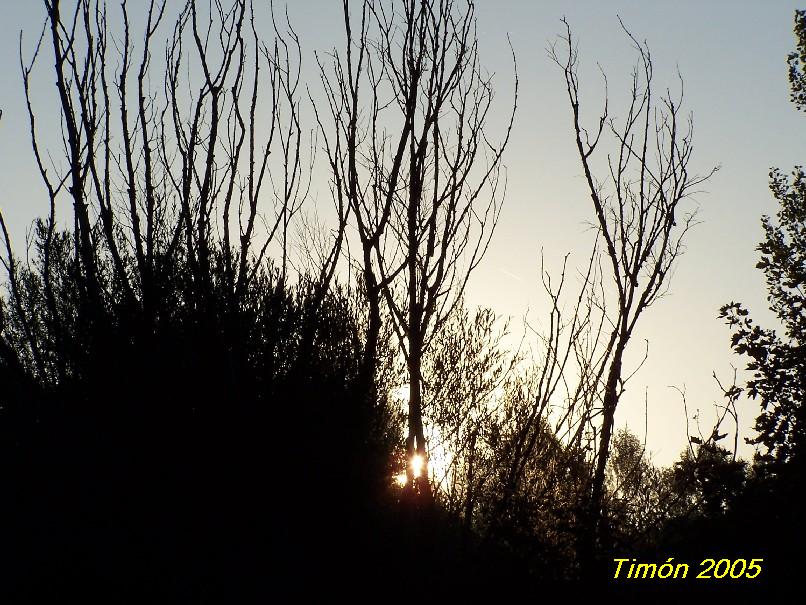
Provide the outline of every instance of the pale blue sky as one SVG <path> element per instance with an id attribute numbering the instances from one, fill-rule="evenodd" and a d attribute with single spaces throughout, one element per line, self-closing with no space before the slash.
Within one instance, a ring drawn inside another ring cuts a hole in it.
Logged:
<path id="1" fill-rule="evenodd" d="M 693 167 L 701 173 L 718 164 L 722 168 L 696 197 L 702 223 L 692 232 L 671 286 L 671 294 L 648 311 L 633 346 L 641 350 L 643 337 L 650 340 L 650 360 L 631 383 L 616 420 L 643 435 L 644 388 L 649 402 L 648 443 L 658 462 L 670 463 L 685 444 L 685 420 L 679 397 L 668 385 L 687 388 L 689 409 L 709 410 L 721 399 L 711 376 L 713 370 L 726 379 L 740 360 L 730 355 L 728 330 L 716 317 L 719 306 L 734 299 L 744 301 L 758 318 L 765 318 L 765 292 L 754 249 L 761 237 L 760 216 L 777 210 L 766 185 L 770 166 L 788 168 L 806 159 L 806 116 L 799 115 L 789 101 L 785 56 L 793 48 L 792 23 L 797 4 L 786 0 L 746 2 L 738 1 L 491 1 L 479 0 L 477 9 L 482 61 L 496 76 L 497 97 L 503 113 L 511 93 L 511 60 L 505 36 L 510 36 L 518 61 L 521 87 L 516 126 L 505 160 L 508 170 L 508 193 L 499 227 L 487 256 L 470 283 L 469 300 L 515 317 L 515 327 L 528 308 L 530 320 L 537 322 L 544 302 L 537 283 L 540 248 L 553 267 L 570 251 L 572 264 L 583 262 L 590 236 L 582 222 L 593 217 L 574 145 L 562 73 L 547 57 L 545 48 L 562 29 L 560 18 L 566 16 L 579 42 L 583 99 L 593 120 L 602 92 L 595 65 L 598 61 L 607 73 L 613 98 L 610 111 L 617 117 L 622 110 L 617 101 L 626 86 L 635 56 L 617 21 L 618 14 L 638 39 L 646 39 L 653 54 L 657 86 L 674 85 L 678 66 L 686 84 L 686 108 L 694 112 L 695 129 Z M 0 107 L 4 111 L 0 129 L 0 202 L 20 251 L 29 222 L 47 209 L 31 152 L 18 63 L 18 31 L 24 30 L 23 50 L 30 54 L 45 11 L 37 0 L 1 0 L 0 43 Z M 313 75 L 313 52 L 342 44 L 340 2 L 331 0 L 289 2 L 289 14 L 301 40 L 306 75 Z M 37 99 L 44 125 L 53 124 L 55 101 L 49 58 L 43 61 Z M 749 427 L 759 409 L 754 401 L 741 403 L 742 425 Z M 130 0 L 133 14 L 146 0 Z M 319 184 L 319 200 L 327 196 L 327 188 Z M 168 0 L 174 11 L 179 3 Z"/>

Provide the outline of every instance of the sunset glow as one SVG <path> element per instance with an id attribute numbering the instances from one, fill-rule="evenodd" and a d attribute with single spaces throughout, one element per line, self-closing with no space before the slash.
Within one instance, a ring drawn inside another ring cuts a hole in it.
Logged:
<path id="1" fill-rule="evenodd" d="M 415 454 L 412 458 L 410 462 L 414 478 L 419 478 L 421 475 L 425 466 L 425 461 L 423 457 L 419 454 Z"/>
<path id="2" fill-rule="evenodd" d="M 411 459 L 409 463 L 410 469 L 411 467 L 413 477 L 418 478 L 422 476 L 426 466 L 425 460 L 423 456 L 419 454 L 415 454 Z M 394 476 L 395 483 L 400 487 L 404 487 L 407 484 L 408 476 L 406 472 L 401 472 Z"/>

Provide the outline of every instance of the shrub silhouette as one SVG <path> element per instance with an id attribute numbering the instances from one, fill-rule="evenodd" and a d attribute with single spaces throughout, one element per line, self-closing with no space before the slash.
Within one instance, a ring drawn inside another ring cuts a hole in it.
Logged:
<path id="1" fill-rule="evenodd" d="M 351 293 L 335 286 L 320 300 L 311 280 L 287 285 L 269 264 L 260 268 L 238 307 L 229 306 L 220 273 L 214 273 L 208 291 L 191 300 L 182 258 L 164 259 L 155 323 L 146 329 L 140 309 L 129 308 L 102 263 L 104 306 L 88 304 L 71 233 L 58 233 L 51 249 L 53 291 L 60 318 L 58 334 L 48 320 L 40 262 L 19 269 L 20 299 L 4 302 L 0 451 L 7 491 L 16 496 L 3 499 L 4 519 L 14 519 L 14 538 L 3 545 L 13 557 L 12 576 L 21 580 L 49 577 L 55 588 L 61 581 L 104 581 L 121 585 L 143 578 L 193 594 L 204 594 L 216 580 L 228 595 L 239 576 L 256 579 L 255 565 L 269 573 L 283 560 L 285 569 L 315 569 L 326 545 L 340 543 L 383 490 L 381 479 L 390 454 L 373 435 L 378 410 L 356 391 L 361 354 L 360 321 Z M 39 363 L 26 343 L 26 328 L 38 342 Z M 35 258 L 41 257 L 44 233 L 39 222 Z"/>

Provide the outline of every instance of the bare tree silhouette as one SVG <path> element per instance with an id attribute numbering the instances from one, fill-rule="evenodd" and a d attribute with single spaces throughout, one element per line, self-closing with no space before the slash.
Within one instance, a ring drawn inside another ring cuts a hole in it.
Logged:
<path id="1" fill-rule="evenodd" d="M 166 3 L 150 0 L 141 47 L 133 42 L 127 1 L 121 4 L 122 32 L 111 29 L 106 5 L 89 0 L 80 0 L 67 15 L 58 0 L 46 2 L 47 20 L 31 59 L 20 58 L 34 153 L 50 202 L 44 248 L 44 289 L 49 308 L 47 322 L 58 340 L 61 320 L 51 284 L 51 248 L 57 221 L 57 205 L 69 198 L 73 210 L 82 289 L 88 304 L 102 308 L 108 301 L 102 291 L 100 262 L 109 257 L 126 305 L 141 314 L 145 331 L 152 330 L 164 292 L 161 288 L 167 264 L 178 255 L 186 258 L 190 272 L 189 286 L 202 304 L 213 280 L 214 244 L 220 236 L 228 306 L 234 310 L 243 303 L 245 292 L 273 243 L 279 244 L 281 277 L 287 276 L 288 227 L 308 195 L 311 155 L 307 153 L 300 119 L 299 78 L 300 50 L 298 38 L 287 23 L 285 34 L 273 18 L 275 40 L 269 46 L 258 37 L 251 3 L 236 0 L 228 8 L 218 2 L 203 13 L 191 0 L 181 10 L 164 51 L 163 87 L 153 90 L 156 36 L 166 17 Z M 30 83 L 32 73 L 46 42 L 52 45 L 67 167 L 62 170 L 50 163 L 38 127 Z M 334 239 L 319 271 L 320 298 L 332 279 L 344 235 L 344 215 L 340 213 Z M 197 69 L 203 78 L 197 88 L 183 77 Z M 28 344 L 34 357 L 41 357 L 33 334 Z M 265 126 L 256 114 L 259 105 L 269 118 Z M 264 199 L 272 209 L 266 216 L 259 209 Z M 54 378 L 64 378 L 64 368 L 55 368 Z"/>
<path id="2" fill-rule="evenodd" d="M 638 63 L 632 74 L 632 84 L 625 118 L 619 123 L 609 115 L 606 77 L 604 107 L 591 134 L 582 123 L 577 50 L 569 24 L 564 20 L 566 30 L 559 49 L 556 44 L 549 49 L 550 55 L 562 69 L 565 77 L 577 148 L 596 218 L 595 224 L 602 239 L 616 294 L 607 317 L 610 329 L 605 349 L 605 358 L 598 368 L 597 382 L 602 381 L 600 428 L 589 502 L 592 537 L 601 530 L 601 509 L 615 413 L 628 375 L 623 368 L 624 353 L 640 316 L 667 291 L 672 268 L 683 251 L 683 241 L 695 220 L 695 212 L 686 209 L 685 202 L 697 188 L 715 172 L 716 168 L 701 176 L 690 172 L 689 165 L 693 149 L 693 121 L 682 114 L 683 85 L 681 77 L 679 94 L 674 97 L 670 91 L 656 101 L 652 89 L 653 65 L 647 44 L 638 42 L 622 23 L 623 29 L 638 54 Z M 604 180 L 597 178 L 594 162 L 605 134 L 614 137 L 614 151 L 606 156 Z"/>
<path id="3" fill-rule="evenodd" d="M 333 53 L 331 70 L 320 60 L 320 69 L 335 129 L 328 130 L 319 117 L 333 176 L 333 189 L 339 201 L 349 206 L 361 242 L 360 265 L 369 305 L 365 374 L 372 375 L 382 299 L 387 305 L 407 363 L 409 384 L 407 453 L 411 463 L 417 455 L 424 465 L 421 471 L 408 464 L 408 489 L 431 499 L 423 418 L 423 354 L 462 295 L 469 277 L 483 257 L 500 214 L 503 191 L 501 161 L 511 130 L 517 96 L 517 75 L 512 115 L 499 143 L 487 137 L 487 123 L 493 100 L 492 82 L 479 63 L 473 1 L 461 7 L 448 0 L 405 1 L 388 6 L 368 0 L 360 5 L 360 19 L 352 15 L 345 1 L 346 54 Z"/>

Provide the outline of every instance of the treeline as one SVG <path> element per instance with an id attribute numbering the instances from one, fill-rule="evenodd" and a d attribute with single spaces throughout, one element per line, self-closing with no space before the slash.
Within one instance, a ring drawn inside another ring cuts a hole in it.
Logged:
<path id="1" fill-rule="evenodd" d="M 802 481 L 804 356 L 803 269 L 806 188 L 799 168 L 791 181 L 774 172 L 771 189 L 782 205 L 777 222 L 765 219 L 766 240 L 759 247 L 773 307 L 786 328 L 784 335 L 754 326 L 740 304 L 725 306 L 736 352 L 751 356 L 752 381 L 725 389 L 727 415 L 744 390 L 761 401 L 755 461 L 738 460 L 719 424 L 696 438 L 669 469 L 654 466 L 639 438 L 614 426 L 615 410 L 634 368 L 624 367 L 636 322 L 664 292 L 694 215 L 685 207 L 689 191 L 710 176 L 689 169 L 693 137 L 681 114 L 682 96 L 653 97 L 650 51 L 636 42 L 638 60 L 626 119 L 618 124 L 604 111 L 587 130 L 580 107 L 576 49 L 569 27 L 550 53 L 565 77 L 580 161 L 590 189 L 598 237 L 578 280 L 540 271 L 550 305 L 545 328 L 515 352 L 503 347 L 507 326 L 490 311 L 465 308 L 463 289 L 490 242 L 504 199 L 502 161 L 517 105 L 517 69 L 510 121 L 496 139 L 487 126 L 494 90 L 479 61 L 472 2 L 344 3 L 345 46 L 317 59 L 321 90 L 304 110 L 300 42 L 290 23 L 271 9 L 265 24 L 247 1 L 202 7 L 190 0 L 172 17 L 166 3 L 150 2 L 142 30 L 134 33 L 126 1 L 119 10 L 88 0 L 44 3 L 45 27 L 31 54 L 21 58 L 33 149 L 49 204 L 24 253 L 16 252 L 1 214 L 7 289 L 0 302 L 0 463 L 2 473 L 3 589 L 14 595 L 92 593 L 213 602 L 290 591 L 301 594 L 343 588 L 395 593 L 402 584 L 419 598 L 441 588 L 453 594 L 483 588 L 542 587 L 582 579 L 604 587 L 618 557 L 697 563 L 704 557 L 766 558 L 763 582 L 783 579 L 794 567 L 797 494 Z M 316 146 L 329 172 L 333 222 L 324 225 L 309 211 Z M 793 100 L 802 109 L 805 15 L 796 14 L 798 51 L 789 58 Z M 54 64 L 56 107 L 37 108 L 30 77 Z M 56 144 L 40 130 L 36 111 L 58 111 L 63 129 Z M 619 161 L 597 177 L 606 144 L 612 144 Z M 309 113 L 317 135 L 306 141 Z"/>

